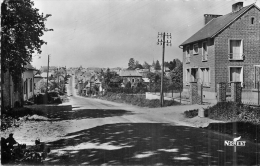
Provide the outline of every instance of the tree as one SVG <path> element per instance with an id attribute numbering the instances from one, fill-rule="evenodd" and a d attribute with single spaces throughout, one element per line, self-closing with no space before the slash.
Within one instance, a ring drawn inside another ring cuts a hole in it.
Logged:
<path id="1" fill-rule="evenodd" d="M 150 65 L 145 61 L 143 65 L 143 68 L 146 69 L 150 69 Z"/>
<path id="2" fill-rule="evenodd" d="M 169 67 L 170 71 L 171 70 L 175 69 L 176 65 L 176 60 L 174 58 L 174 60 L 170 62 Z"/>
<path id="3" fill-rule="evenodd" d="M 155 68 L 154 66 L 155 70 L 161 70 L 161 66 L 158 60 L 157 60 L 155 64 Z"/>
<path id="4" fill-rule="evenodd" d="M 139 61 L 137 59 L 135 62 L 135 66 L 139 65 Z"/>
<path id="5" fill-rule="evenodd" d="M 39 9 L 33 8 L 34 4 L 31 0 L 4 0 L 1 6 L 2 15 L 1 16 L 1 41 L 2 47 L 1 49 L 2 71 L 5 72 L 9 70 L 15 84 L 19 83 L 21 80 L 21 74 L 24 70 L 23 66 L 31 62 L 32 60 L 32 56 L 35 52 L 41 54 L 41 46 L 48 43 L 40 39 L 41 36 L 43 36 L 44 32 L 51 31 L 53 30 L 45 28 L 45 23 L 46 19 L 52 15 L 48 14 L 39 14 Z"/>
<path id="6" fill-rule="evenodd" d="M 143 66 L 140 64 L 139 64 L 135 66 L 135 70 L 136 68 L 143 69 Z"/>
<path id="7" fill-rule="evenodd" d="M 134 58 L 130 58 L 129 61 L 128 65 L 128 69 L 132 69 L 132 71 L 135 67 L 135 62 Z"/>
<path id="8" fill-rule="evenodd" d="M 180 66 L 178 66 L 172 71 L 171 71 L 170 75 L 172 83 L 171 88 L 179 90 L 182 90 L 183 86 L 183 67 L 181 62 L 179 65 Z"/>
<path id="9" fill-rule="evenodd" d="M 155 62 L 153 60 L 152 67 L 155 67 Z"/>
<path id="10" fill-rule="evenodd" d="M 181 61 L 179 59 L 175 59 L 176 63 L 176 67 L 179 67 L 181 65 L 182 66 L 183 65 Z"/>
<path id="11" fill-rule="evenodd" d="M 131 88 L 131 83 L 128 81 L 125 86 L 125 88 Z"/>

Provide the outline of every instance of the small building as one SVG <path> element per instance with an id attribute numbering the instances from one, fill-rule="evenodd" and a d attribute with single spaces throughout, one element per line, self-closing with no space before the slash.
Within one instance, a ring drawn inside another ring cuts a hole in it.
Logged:
<path id="1" fill-rule="evenodd" d="M 121 70 L 119 76 L 123 79 L 123 83 L 126 84 L 128 82 L 132 83 L 131 84 L 131 87 L 134 87 L 135 84 L 141 81 L 142 81 L 142 75 L 138 72 L 135 70 Z"/>
<path id="2" fill-rule="evenodd" d="M 44 90 L 44 82 L 43 78 L 40 74 L 36 74 L 34 77 L 34 94 L 42 93 L 46 92 Z"/>
<path id="3" fill-rule="evenodd" d="M 23 83 L 23 97 L 24 101 L 28 100 L 33 98 L 34 94 L 34 72 L 36 69 L 32 67 L 32 65 L 30 64 L 28 64 L 24 66 L 25 70 L 22 75 Z"/>

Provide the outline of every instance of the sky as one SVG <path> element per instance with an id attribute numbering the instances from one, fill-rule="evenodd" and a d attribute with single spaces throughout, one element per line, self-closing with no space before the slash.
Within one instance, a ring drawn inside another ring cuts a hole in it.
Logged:
<path id="1" fill-rule="evenodd" d="M 162 46 L 157 44 L 158 37 L 158 32 L 162 32 L 171 33 L 172 39 L 171 38 L 172 46 L 165 47 L 165 61 L 171 61 L 177 58 L 182 61 L 182 51 L 179 47 L 179 45 L 204 26 L 204 14 L 218 14 L 223 15 L 231 12 L 232 6 L 238 0 L 34 0 L 35 5 L 34 7 L 39 9 L 41 13 L 53 15 L 46 20 L 46 27 L 54 29 L 54 31 L 46 32 L 42 38 L 48 44 L 42 46 L 42 53 L 39 55 L 34 55 L 32 65 L 37 68 L 41 66 L 47 66 L 47 58 L 50 54 L 50 66 L 85 67 L 100 67 L 104 68 L 121 67 L 126 68 L 131 57 L 143 64 L 144 60 L 150 64 L 155 60 L 162 61 Z M 244 7 L 256 2 L 256 6 L 260 6 L 260 0 L 244 0 Z"/>

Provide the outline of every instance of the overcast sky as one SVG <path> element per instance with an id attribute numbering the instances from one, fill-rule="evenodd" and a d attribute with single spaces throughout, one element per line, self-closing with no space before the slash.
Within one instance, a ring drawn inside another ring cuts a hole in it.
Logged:
<path id="1" fill-rule="evenodd" d="M 46 23 L 47 28 L 51 28 L 55 31 L 47 32 L 42 38 L 49 44 L 42 46 L 42 54 L 33 58 L 32 64 L 37 68 L 47 65 L 47 55 L 51 54 L 50 63 L 51 66 L 58 66 L 77 67 L 81 65 L 84 67 L 127 67 L 129 59 L 133 58 L 143 64 L 144 60 L 151 64 L 153 59 L 161 62 L 162 52 L 162 46 L 156 45 L 158 32 L 167 32 L 172 34 L 172 47 L 166 47 L 165 56 L 165 60 L 168 61 L 178 58 L 182 61 L 182 51 L 179 47 L 180 44 L 204 26 L 203 14 L 218 14 L 223 15 L 231 12 L 232 5 L 238 1 L 232 0 L 151 0 L 34 0 L 36 8 L 45 14 L 52 14 Z M 260 7 L 260 0 L 245 0 L 244 6 L 249 5 L 255 2 Z"/>

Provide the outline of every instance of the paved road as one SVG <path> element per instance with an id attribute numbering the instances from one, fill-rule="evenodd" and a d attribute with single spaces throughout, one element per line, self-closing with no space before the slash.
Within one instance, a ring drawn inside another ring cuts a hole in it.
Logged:
<path id="1" fill-rule="evenodd" d="M 68 93 L 73 94 L 70 100 L 75 110 L 65 114 L 59 113 L 60 118 L 66 120 L 75 119 L 79 119 L 80 123 L 77 121 L 71 124 L 73 125 L 77 124 L 79 129 L 76 131 L 68 133 L 61 139 L 47 143 L 52 147 L 52 151 L 45 164 L 71 164 L 94 165 L 174 165 L 255 165 L 260 164 L 260 147 L 255 144 L 241 138 L 242 141 L 246 141 L 246 147 L 237 147 L 235 154 L 233 147 L 224 146 L 224 141 L 227 140 L 233 141 L 232 137 L 203 129 L 184 126 L 177 122 L 171 121 L 165 117 L 160 117 L 155 113 L 151 115 L 152 111 L 147 113 L 148 109 L 142 109 L 137 107 L 94 99 L 90 99 L 76 96 L 72 78 L 68 87 Z"/>

